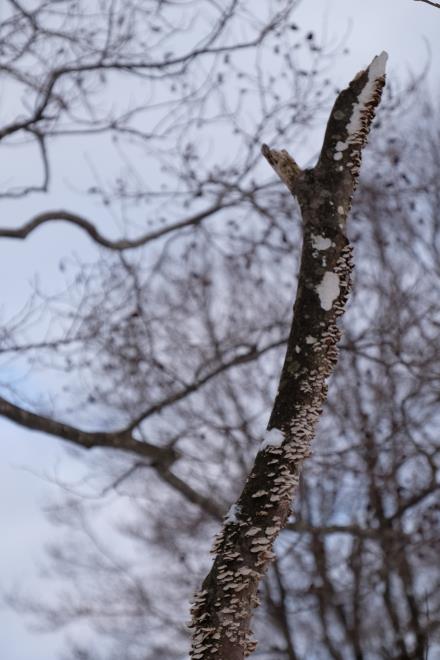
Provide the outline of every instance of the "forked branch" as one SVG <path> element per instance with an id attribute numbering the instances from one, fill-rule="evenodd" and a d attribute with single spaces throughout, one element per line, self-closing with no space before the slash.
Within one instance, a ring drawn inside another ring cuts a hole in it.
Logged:
<path id="1" fill-rule="evenodd" d="M 273 557 L 273 544 L 288 518 L 304 460 L 309 456 L 316 425 L 327 393 L 326 381 L 337 362 L 337 343 L 341 334 L 336 322 L 343 313 L 350 287 L 351 247 L 345 233 L 346 221 L 358 176 L 362 152 L 385 81 L 386 54 L 382 53 L 340 93 L 331 112 L 320 157 L 315 168 L 302 171 L 286 150 L 278 151 L 263 145 L 263 154 L 300 204 L 304 225 L 303 246 L 293 318 L 284 365 L 267 432 L 241 494 L 228 513 L 212 550 L 215 556 L 213 565 L 194 601 L 191 626 L 193 630 L 191 657 L 195 660 L 241 660 L 256 648 L 250 627 L 252 609 L 258 605 L 257 591 L 261 578 Z"/>

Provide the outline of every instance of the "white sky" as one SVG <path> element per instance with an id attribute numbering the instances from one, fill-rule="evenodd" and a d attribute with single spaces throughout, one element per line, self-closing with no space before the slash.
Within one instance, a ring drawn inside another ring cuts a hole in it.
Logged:
<path id="1" fill-rule="evenodd" d="M 388 77 L 419 73 L 431 58 L 429 81 L 433 95 L 438 98 L 438 64 L 440 57 L 440 11 L 423 3 L 410 0 L 304 0 L 294 18 L 302 29 L 313 30 L 319 39 L 324 35 L 328 43 L 337 43 L 345 34 L 350 52 L 337 60 L 329 75 L 336 86 L 343 87 L 358 70 L 365 67 L 375 55 L 384 50 L 389 52 Z M 0 516 L 3 531 L 0 549 L 0 583 L 6 587 L 29 581 L 36 575 L 36 561 L 43 556 L 43 544 L 55 530 L 44 521 L 39 505 L 49 497 L 55 487 L 19 466 L 26 466 L 37 472 L 51 472 L 60 461 L 67 473 L 72 472 L 71 459 L 62 449 L 62 443 L 41 434 L 28 433 L 1 419 L 0 428 L 2 446 L 0 472 Z M 87 239 L 75 229 L 60 225 L 34 234 L 24 242 L 2 241 L 0 245 L 0 275 L 2 283 L 7 283 L 6 299 L 23 290 L 23 264 L 31 264 L 36 267 L 43 257 L 49 256 L 59 242 L 67 243 L 77 249 L 94 251 Z M 57 658 L 56 637 L 38 635 L 26 629 L 17 615 L 0 608 L 0 657 L 6 660 L 49 660 Z M 89 202 L 72 195 L 70 207 L 87 215 Z M 40 198 L 38 210 L 66 205 L 60 200 Z M 2 218 L 5 225 L 14 224 L 6 212 L 15 212 L 13 204 L 9 208 L 4 203 Z M 30 210 L 24 203 L 21 207 L 24 219 Z M 55 268 L 56 258 L 48 269 Z"/>

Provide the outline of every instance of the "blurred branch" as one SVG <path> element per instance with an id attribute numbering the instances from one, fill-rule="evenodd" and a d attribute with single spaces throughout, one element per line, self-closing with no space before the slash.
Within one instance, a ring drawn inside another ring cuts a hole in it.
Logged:
<path id="1" fill-rule="evenodd" d="M 72 224 L 82 229 L 97 243 L 109 249 L 118 251 L 136 248 L 146 244 L 170 233 L 191 226 L 196 226 L 206 219 L 224 209 L 234 206 L 236 202 L 224 203 L 220 202 L 181 221 L 169 225 L 160 229 L 149 232 L 135 239 L 122 239 L 113 241 L 103 236 L 90 221 L 79 215 L 63 210 L 43 212 L 35 216 L 21 227 L 16 229 L 10 228 L 0 228 L 0 237 L 18 239 L 24 239 L 37 228 L 47 223 L 64 221 Z"/>
<path id="2" fill-rule="evenodd" d="M 50 168 L 48 155 L 46 145 L 46 137 L 44 133 L 35 128 L 28 127 L 24 130 L 30 134 L 34 135 L 39 152 L 42 164 L 42 182 L 38 185 L 31 185 L 25 186 L 16 190 L 12 190 L 5 192 L 0 192 L 0 199 L 14 199 L 23 197 L 31 193 L 47 192 L 49 187 L 50 175 Z"/>
<path id="3" fill-rule="evenodd" d="M 188 483 L 184 481 L 164 465 L 157 465 L 157 472 L 162 480 L 184 496 L 186 500 L 199 507 L 212 518 L 221 522 L 224 512 L 221 507 L 216 504 L 212 499 L 208 498 L 194 490 Z"/>
<path id="4" fill-rule="evenodd" d="M 169 465 L 179 457 L 173 449 L 158 447 L 145 441 L 139 442 L 126 430 L 110 432 L 88 432 L 64 423 L 56 421 L 48 417 L 30 412 L 0 397 L 0 414 L 23 427 L 51 435 L 70 442 L 85 449 L 92 449 L 98 447 L 106 447 L 136 454 Z"/>
<path id="5" fill-rule="evenodd" d="M 413 1 L 419 2 L 423 2 L 432 6 L 440 9 L 440 3 L 434 2 L 431 0 L 415 0 Z"/>
<path id="6" fill-rule="evenodd" d="M 159 477 L 192 504 L 195 504 L 216 520 L 221 520 L 223 513 L 220 507 L 212 500 L 199 493 L 169 469 L 170 465 L 180 458 L 178 453 L 170 447 L 158 447 L 144 441 L 137 441 L 128 431 L 102 432 L 87 432 L 44 416 L 27 411 L 0 397 L 0 414 L 23 427 L 51 435 L 86 449 L 100 448 L 104 447 L 114 449 L 149 458 L 153 462 L 149 464 L 137 462 L 126 472 L 113 483 L 111 487 L 114 487 L 130 476 L 138 467 L 151 467 L 155 469 Z"/>
<path id="7" fill-rule="evenodd" d="M 396 530 L 388 526 L 381 528 L 367 528 L 352 524 L 344 525 L 313 525 L 304 521 L 296 521 L 298 522 L 289 523 L 286 527 L 288 530 L 299 533 L 319 534 L 324 535 L 346 534 L 361 538 L 379 539 L 386 535 L 406 541 L 410 540 L 410 535 L 398 530 Z"/>
<path id="8" fill-rule="evenodd" d="M 261 348 L 251 347 L 246 353 L 235 356 L 230 360 L 221 364 L 201 378 L 194 380 L 189 384 L 180 390 L 172 394 L 168 397 L 151 406 L 138 416 L 127 428 L 128 431 L 132 430 L 151 415 L 159 413 L 166 408 L 181 400 L 191 394 L 197 391 L 203 386 L 211 380 L 222 373 L 236 366 L 256 360 L 269 351 L 284 345 L 287 339 L 283 339 L 272 342 Z"/>

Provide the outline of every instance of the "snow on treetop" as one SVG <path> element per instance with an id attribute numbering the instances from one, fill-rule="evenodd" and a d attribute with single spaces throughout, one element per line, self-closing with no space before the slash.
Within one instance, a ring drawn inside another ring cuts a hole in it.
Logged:
<path id="1" fill-rule="evenodd" d="M 382 51 L 378 56 L 374 57 L 368 69 L 369 75 L 369 79 L 376 79 L 383 76 L 385 74 L 386 64 L 388 57 L 387 51 Z"/>
<path id="2" fill-rule="evenodd" d="M 351 117 L 346 129 L 348 134 L 348 141 L 358 133 L 362 127 L 362 115 L 365 110 L 367 105 L 374 99 L 377 85 L 377 80 L 385 75 L 385 71 L 388 54 L 384 51 L 374 58 L 367 70 L 368 76 L 366 83 L 358 97 L 357 101 L 353 106 Z"/>

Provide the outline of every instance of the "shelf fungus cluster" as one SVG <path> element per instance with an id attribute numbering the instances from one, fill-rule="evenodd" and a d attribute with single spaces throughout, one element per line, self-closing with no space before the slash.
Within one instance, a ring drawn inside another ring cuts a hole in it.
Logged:
<path id="1" fill-rule="evenodd" d="M 260 446 L 254 468 L 237 503 L 231 506 L 224 519 L 224 525 L 214 542 L 212 552 L 215 556 L 214 566 L 204 583 L 202 590 L 196 594 L 192 610 L 192 628 L 197 631 L 193 638 L 191 657 L 195 660 L 214 658 L 245 658 L 257 647 L 250 629 L 250 613 L 258 604 L 257 590 L 261 578 L 274 556 L 273 544 L 289 515 L 294 494 L 298 484 L 303 462 L 311 454 L 311 443 L 326 394 L 326 380 L 337 360 L 337 343 L 341 335 L 335 321 L 343 312 L 349 289 L 352 264 L 351 248 L 347 243 L 340 252 L 333 269 L 340 283 L 337 299 L 333 302 L 329 320 L 323 328 L 318 322 L 313 335 L 306 333 L 294 340 L 300 342 L 301 351 L 308 363 L 315 365 L 300 374 L 296 381 L 297 401 L 280 429 L 274 427 L 267 432 Z M 234 651 L 226 649 L 239 649 L 239 654 L 234 655 Z"/>
<path id="2" fill-rule="evenodd" d="M 251 639 L 252 633 L 249 627 L 249 612 L 258 605 L 257 586 L 261 578 L 264 567 L 274 556 L 271 549 L 273 540 L 280 530 L 280 525 L 273 519 L 270 526 L 253 525 L 249 517 L 245 519 L 225 520 L 224 528 L 215 540 L 212 552 L 217 555 L 213 569 L 204 586 L 195 596 L 191 612 L 193 618 L 190 626 L 197 631 L 193 636 L 193 642 L 190 656 L 194 659 L 228 657 L 247 657 L 256 647 L 256 641 Z M 232 650 L 230 656 L 219 651 L 229 648 L 240 648 L 240 656 L 235 656 Z M 210 590 L 210 583 L 215 580 L 215 590 Z"/>
<path id="3" fill-rule="evenodd" d="M 345 233 L 345 219 L 350 207 L 362 150 L 383 87 L 386 54 L 376 57 L 368 69 L 360 73 L 338 97 L 330 117 L 319 162 L 313 170 L 302 171 L 285 150 L 275 151 L 264 145 L 263 154 L 299 202 L 304 222 L 304 240 L 293 319 L 278 390 L 266 433 L 240 496 L 225 516 L 223 526 L 213 544 L 214 563 L 193 603 L 191 627 L 193 631 L 191 657 L 195 660 L 242 660 L 257 648 L 250 628 L 252 611 L 258 604 L 258 587 L 262 577 L 274 555 L 273 544 L 288 518 L 304 461 L 309 456 L 317 422 L 327 395 L 327 380 L 337 362 L 338 354 L 337 344 L 342 334 L 336 323 L 343 313 L 349 292 L 352 267 L 352 250 Z"/>

